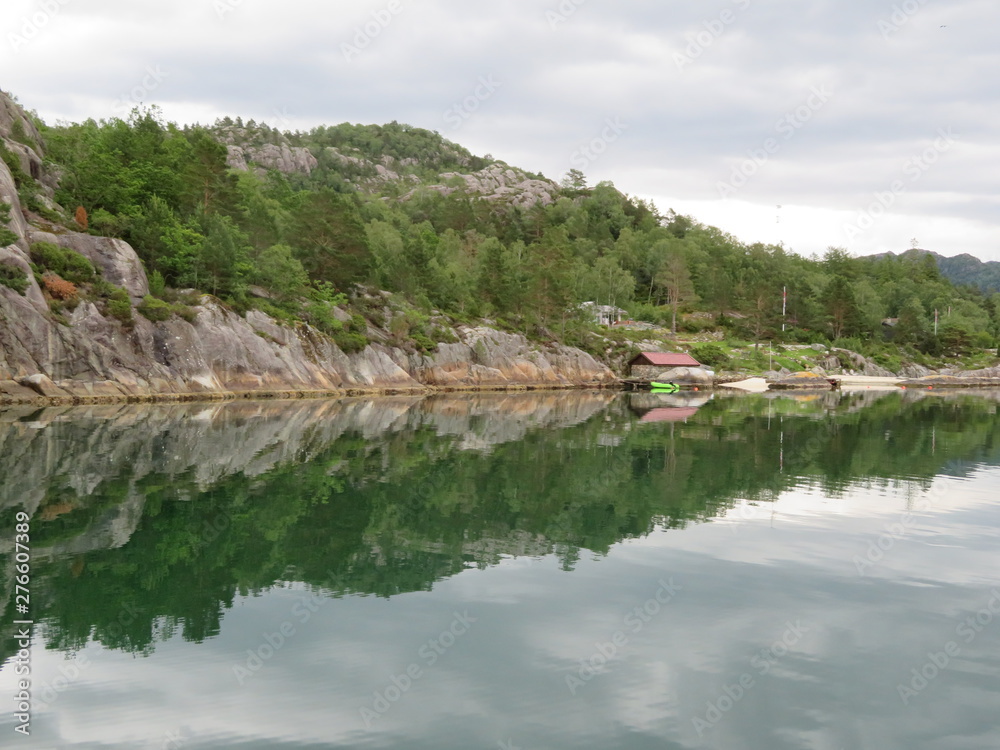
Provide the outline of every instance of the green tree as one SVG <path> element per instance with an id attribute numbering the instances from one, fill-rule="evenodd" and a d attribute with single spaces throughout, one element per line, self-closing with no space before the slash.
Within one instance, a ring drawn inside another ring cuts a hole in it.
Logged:
<path id="1" fill-rule="evenodd" d="M 583 172 L 576 169 L 571 169 L 562 180 L 562 186 L 570 190 L 581 191 L 587 189 L 587 181 Z"/>
<path id="2" fill-rule="evenodd" d="M 194 262 L 196 276 L 214 295 L 240 299 L 245 291 L 246 281 L 252 269 L 249 262 L 250 248 L 245 236 L 230 218 L 214 214 L 205 216 L 203 221 L 204 241 Z"/>
<path id="3" fill-rule="evenodd" d="M 682 253 L 677 251 L 672 251 L 665 256 L 661 267 L 657 273 L 653 283 L 665 294 L 667 302 L 671 307 L 671 332 L 677 334 L 677 318 L 680 305 L 697 299 L 686 261 Z"/>
<path id="4" fill-rule="evenodd" d="M 930 333 L 928 320 L 926 312 L 919 298 L 915 296 L 909 299 L 900 310 L 895 331 L 895 340 L 901 344 L 922 345 Z"/>
<path id="5" fill-rule="evenodd" d="M 257 282 L 269 289 L 275 294 L 279 301 L 286 302 L 304 294 L 305 289 L 309 281 L 308 275 L 300 261 L 294 257 L 292 249 L 286 245 L 275 245 L 262 252 L 256 263 L 255 274 Z"/>
<path id="6" fill-rule="evenodd" d="M 296 196 L 292 207 L 288 241 L 313 279 L 332 282 L 342 289 L 367 278 L 371 270 L 371 255 L 365 231 L 355 200 L 327 189 L 314 192 L 304 192 Z"/>
<path id="7" fill-rule="evenodd" d="M 858 334 L 861 324 L 862 316 L 851 283 L 846 277 L 838 275 L 833 277 L 828 284 L 823 295 L 823 302 L 831 331 L 831 335 L 834 340 Z"/>

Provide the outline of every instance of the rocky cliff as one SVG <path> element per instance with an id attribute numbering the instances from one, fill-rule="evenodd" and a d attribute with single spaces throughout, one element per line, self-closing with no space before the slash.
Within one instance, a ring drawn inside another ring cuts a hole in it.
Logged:
<path id="1" fill-rule="evenodd" d="M 221 395 L 236 392 L 332 391 L 358 389 L 417 389 L 425 387 L 480 387 L 603 385 L 615 380 L 612 372 L 585 352 L 567 347 L 534 345 L 524 337 L 481 327 L 460 327 L 455 330 L 456 343 L 440 344 L 434 352 L 417 354 L 392 345 L 388 332 L 372 329 L 370 338 L 377 341 L 358 353 L 346 354 L 329 338 L 310 326 L 282 324 L 257 310 L 240 316 L 210 296 L 201 296 L 189 321 L 175 315 L 156 323 L 136 313 L 130 323 L 106 314 L 105 307 L 86 300 L 56 315 L 31 266 L 31 243 L 46 242 L 76 251 L 89 259 L 104 280 L 124 289 L 134 306 L 150 291 L 142 263 L 132 247 L 122 240 L 94 236 L 46 221 L 22 204 L 21 196 L 32 193 L 34 202 L 51 203 L 53 177 L 45 173 L 38 134 L 29 118 L 5 95 L 0 94 L 0 142 L 21 162 L 20 190 L 9 165 L 0 160 L 0 202 L 10 205 L 8 228 L 17 239 L 0 250 L 0 264 L 18 269 L 28 281 L 23 293 L 0 283 L 0 403 L 52 399 L 111 399 L 157 397 L 178 394 Z"/>

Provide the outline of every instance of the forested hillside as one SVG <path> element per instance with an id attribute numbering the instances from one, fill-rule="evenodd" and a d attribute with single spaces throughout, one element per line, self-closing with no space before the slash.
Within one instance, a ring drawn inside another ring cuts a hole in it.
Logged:
<path id="1" fill-rule="evenodd" d="M 912 256 L 918 258 L 926 254 L 931 255 L 935 260 L 943 276 L 957 285 L 968 285 L 978 287 L 986 293 L 992 293 L 1000 291 L 1000 261 L 984 262 L 968 254 L 964 254 L 948 257 L 943 256 L 937 253 L 919 249 L 912 249 L 905 252 L 902 256 Z"/>
<path id="2" fill-rule="evenodd" d="M 178 289 L 210 292 L 241 313 L 254 307 L 285 321 L 303 320 L 330 334 L 346 351 L 364 346 L 363 320 L 347 321 L 335 308 L 349 303 L 358 283 L 396 293 L 427 315 L 435 309 L 459 321 L 485 318 L 534 338 L 586 345 L 595 325 L 578 306 L 586 300 L 626 308 L 632 318 L 677 327 L 688 334 L 716 327 L 732 338 L 808 343 L 837 341 L 854 349 L 882 349 L 887 330 L 904 355 L 962 354 L 996 345 L 1000 296 L 946 281 L 932 256 L 911 255 L 858 259 L 834 247 L 821 258 L 804 258 L 781 246 L 748 244 L 717 229 L 625 195 L 608 181 L 589 187 L 583 174 L 573 171 L 558 183 L 472 153 L 436 133 L 402 125 L 338 125 L 295 134 L 227 118 L 208 128 L 166 124 L 155 110 L 134 112 L 129 118 L 55 126 L 37 122 L 48 169 L 59 180 L 52 202 L 7 148 L 3 156 L 20 187 L 21 203 L 42 220 L 127 240 L 140 255 L 150 276 L 151 295 L 166 308 L 180 300 Z M 443 340 L 416 311 L 406 325 L 426 349 Z M 355 316 L 374 313 L 356 306 Z"/>

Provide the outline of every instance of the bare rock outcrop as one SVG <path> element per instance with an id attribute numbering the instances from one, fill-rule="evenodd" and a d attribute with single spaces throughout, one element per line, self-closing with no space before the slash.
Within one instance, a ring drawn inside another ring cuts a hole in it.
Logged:
<path id="1" fill-rule="evenodd" d="M 494 163 L 482 170 L 469 174 L 453 172 L 442 173 L 439 177 L 445 184 L 432 185 L 425 188 L 445 195 L 449 195 L 461 189 L 468 193 L 488 200 L 506 202 L 524 208 L 529 208 L 538 204 L 545 206 L 550 205 L 558 194 L 559 186 L 554 182 L 529 178 L 527 174 L 501 163 Z M 415 191 L 403 196 L 404 201 L 413 196 Z M 465 184 L 460 187 L 455 185 L 460 181 Z"/>
<path id="2" fill-rule="evenodd" d="M 318 165 L 318 161 L 308 149 L 301 147 L 293 147 L 284 142 L 280 144 L 264 144 L 260 146 L 246 146 L 228 145 L 227 163 L 231 168 L 247 172 L 253 166 L 265 170 L 276 170 L 284 174 L 302 173 L 308 175 Z"/>
<path id="3" fill-rule="evenodd" d="M 714 372 L 702 367 L 679 367 L 664 371 L 657 376 L 654 381 L 687 385 L 710 386 L 714 383 L 715 376 Z"/>
<path id="4" fill-rule="evenodd" d="M 64 231 L 57 234 L 33 229 L 28 231 L 27 238 L 29 242 L 48 242 L 76 251 L 90 260 L 106 280 L 118 286 L 125 288 L 134 302 L 138 302 L 149 293 L 149 288 L 147 276 L 140 260 L 131 246 L 123 240 L 69 231 Z"/>

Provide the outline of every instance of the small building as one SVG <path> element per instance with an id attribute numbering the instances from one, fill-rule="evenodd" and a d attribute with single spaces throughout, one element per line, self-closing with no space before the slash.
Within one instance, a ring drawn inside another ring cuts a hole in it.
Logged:
<path id="1" fill-rule="evenodd" d="M 633 378 L 650 380 L 655 378 L 665 370 L 680 367 L 692 367 L 697 368 L 702 366 L 695 358 L 685 353 L 678 353 L 644 352 L 633 358 L 628 364 L 629 375 Z"/>
<path id="2" fill-rule="evenodd" d="M 628 317 L 628 311 L 611 305 L 599 305 L 592 301 L 581 303 L 579 307 L 593 318 L 594 322 L 600 325 L 611 326 L 619 322 Z"/>

